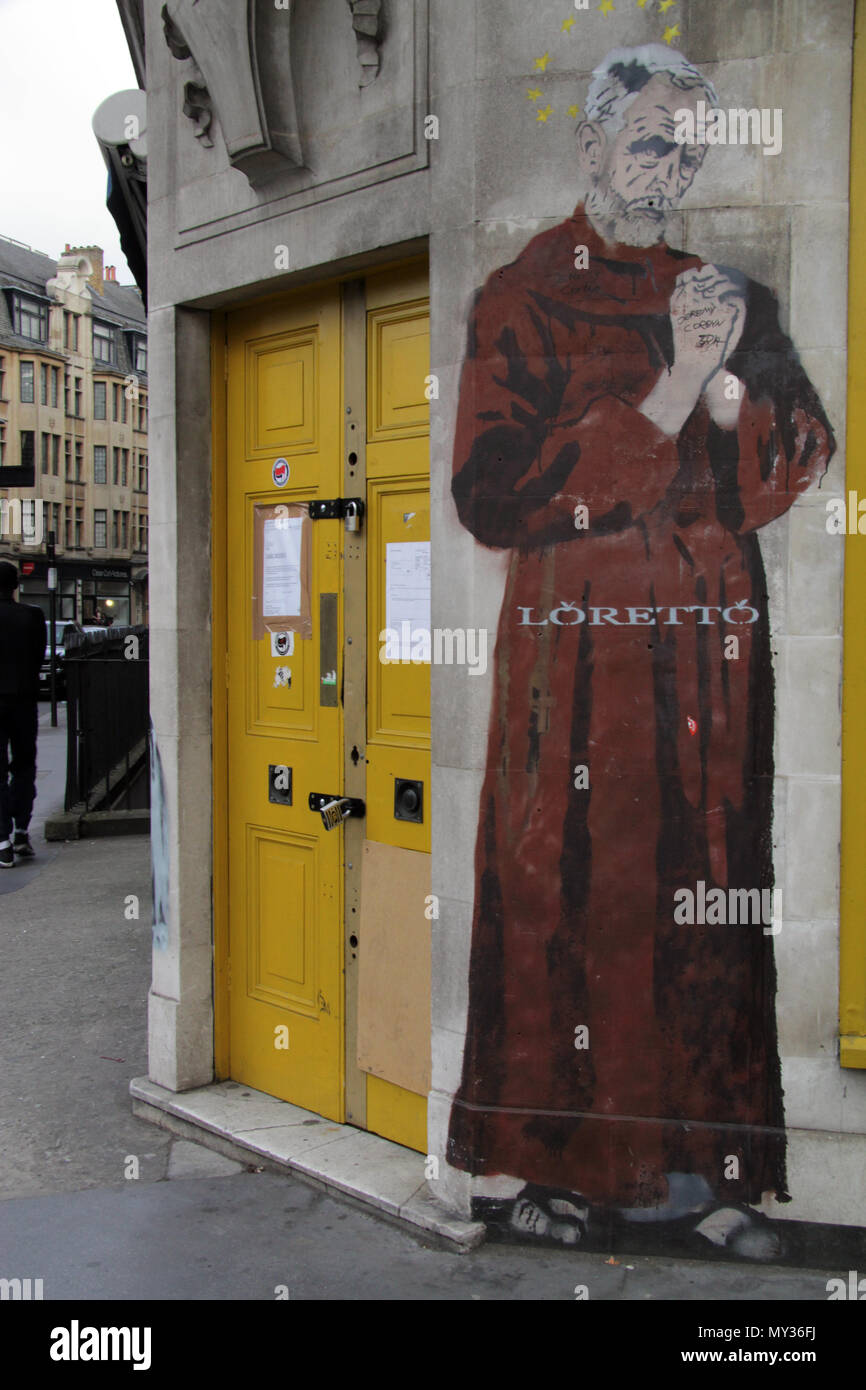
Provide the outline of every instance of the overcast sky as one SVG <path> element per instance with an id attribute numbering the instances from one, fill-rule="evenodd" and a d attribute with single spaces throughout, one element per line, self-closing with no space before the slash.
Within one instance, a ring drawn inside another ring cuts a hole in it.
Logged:
<path id="1" fill-rule="evenodd" d="M 106 264 L 116 266 L 119 283 L 134 282 L 119 245 L 116 227 L 106 207 L 107 170 L 91 129 L 92 113 L 107 95 L 138 86 L 114 0 L 0 0 L 0 232 L 56 259 L 67 244 L 103 246 Z"/>

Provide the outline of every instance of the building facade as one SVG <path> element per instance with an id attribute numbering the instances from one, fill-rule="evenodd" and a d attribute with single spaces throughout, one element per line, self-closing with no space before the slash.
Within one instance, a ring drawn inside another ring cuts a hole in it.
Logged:
<path id="1" fill-rule="evenodd" d="M 853 834 L 861 812 L 864 582 L 855 494 L 860 478 L 862 357 L 864 164 L 857 133 L 866 75 L 852 0 L 809 9 L 795 0 L 517 5 L 497 0 L 325 0 L 314 6 L 120 2 L 147 103 L 148 253 L 153 449 L 152 676 L 155 912 L 149 1074 L 138 1095 L 154 1106 L 225 1080 L 423 1155 L 430 1200 L 441 1209 L 571 1244 L 593 1223 L 725 1215 L 717 1244 L 769 1258 L 789 1221 L 866 1227 L 866 882 Z"/>
<path id="2" fill-rule="evenodd" d="M 101 247 L 68 247 L 57 262 L 8 238 L 0 239 L 0 496 L 7 503 L 0 535 L 0 553 L 19 564 L 21 599 L 49 611 L 47 537 L 54 532 L 57 564 L 58 617 L 92 624 L 98 612 L 119 623 L 146 622 L 148 533 L 147 358 L 146 311 L 136 287 L 117 284 L 114 267 L 104 267 Z"/>

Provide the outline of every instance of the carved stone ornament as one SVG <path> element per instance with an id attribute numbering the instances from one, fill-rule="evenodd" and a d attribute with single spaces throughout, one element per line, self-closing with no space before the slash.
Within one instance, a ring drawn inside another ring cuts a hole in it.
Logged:
<path id="1" fill-rule="evenodd" d="M 346 0 L 352 13 L 353 27 L 355 31 L 358 60 L 361 66 L 361 75 L 359 84 L 362 88 L 373 82 L 378 75 L 380 64 L 380 49 L 382 24 L 381 7 L 381 0 Z"/>
<path id="2" fill-rule="evenodd" d="M 284 0 L 280 7 L 251 0 L 166 0 L 161 12 L 166 42 L 175 59 L 191 63 L 184 84 L 183 112 L 196 124 L 196 136 L 204 145 L 213 145 L 209 130 L 215 113 L 218 119 L 230 161 L 255 187 L 283 172 L 304 167 L 291 71 L 291 23 L 294 0 Z"/>
<path id="3" fill-rule="evenodd" d="M 179 60 L 189 62 L 188 76 L 184 83 L 183 113 L 194 122 L 196 138 L 206 147 L 213 147 L 213 141 L 209 133 L 213 115 L 210 96 L 203 77 L 179 29 L 170 16 L 167 4 L 164 3 L 161 14 L 166 42 L 173 56 Z"/>

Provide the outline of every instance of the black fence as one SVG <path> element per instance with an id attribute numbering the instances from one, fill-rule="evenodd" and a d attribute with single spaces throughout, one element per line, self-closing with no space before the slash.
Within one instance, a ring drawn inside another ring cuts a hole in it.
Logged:
<path id="1" fill-rule="evenodd" d="M 149 661 L 148 630 L 144 627 L 131 627 L 86 634 L 70 634 L 65 656 L 67 704 L 67 770 L 65 810 L 78 812 L 143 809 L 149 807 Z"/>

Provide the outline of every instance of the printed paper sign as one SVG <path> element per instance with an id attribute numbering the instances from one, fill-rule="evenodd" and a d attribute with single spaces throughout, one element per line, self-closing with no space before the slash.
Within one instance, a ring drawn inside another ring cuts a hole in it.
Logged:
<path id="1" fill-rule="evenodd" d="M 262 610 L 264 617 L 301 615 L 301 559 L 302 519 L 298 517 L 265 520 L 264 524 Z"/>
<path id="2" fill-rule="evenodd" d="M 392 659 L 410 660 L 413 634 L 421 632 L 430 633 L 431 546 L 429 541 L 393 542 L 386 545 L 386 625 L 390 632 L 398 634 L 399 656 L 395 650 Z"/>
<path id="3" fill-rule="evenodd" d="M 271 657 L 287 658 L 295 653 L 295 639 L 310 640 L 312 636 L 311 604 L 312 554 L 308 503 L 254 505 L 253 510 L 253 542 L 251 598 L 252 638 L 257 642 L 269 635 Z"/>

